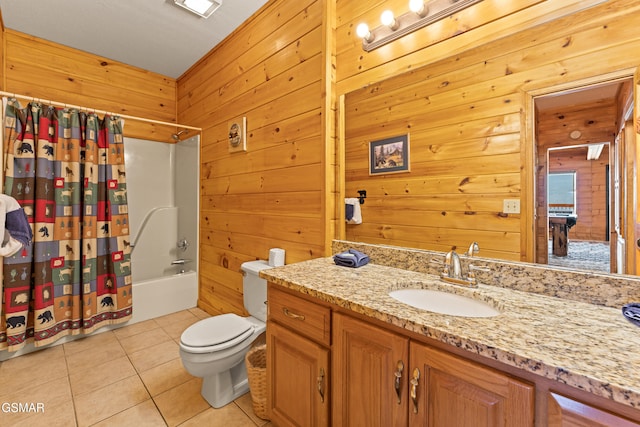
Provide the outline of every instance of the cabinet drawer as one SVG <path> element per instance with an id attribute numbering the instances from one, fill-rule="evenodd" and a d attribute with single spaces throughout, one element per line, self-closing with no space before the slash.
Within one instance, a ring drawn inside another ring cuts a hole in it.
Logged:
<path id="1" fill-rule="evenodd" d="M 321 344 L 330 345 L 330 309 L 279 290 L 273 286 L 269 286 L 268 291 L 268 320 L 275 321 L 294 330 L 299 334 L 307 337 Z"/>

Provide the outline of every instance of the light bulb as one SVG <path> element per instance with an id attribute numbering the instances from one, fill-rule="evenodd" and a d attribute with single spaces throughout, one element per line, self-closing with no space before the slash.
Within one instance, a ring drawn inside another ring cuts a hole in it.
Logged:
<path id="1" fill-rule="evenodd" d="M 373 38 L 366 23 L 361 23 L 356 27 L 356 32 L 357 36 L 367 41 L 368 42 L 372 41 Z"/>
<path id="2" fill-rule="evenodd" d="M 394 17 L 393 12 L 389 10 L 385 10 L 381 15 L 380 20 L 383 25 L 387 26 L 393 30 L 397 29 L 397 22 Z"/>
<path id="3" fill-rule="evenodd" d="M 409 3 L 409 9 L 421 17 L 425 16 L 427 12 L 427 8 L 423 0 L 410 0 Z"/>

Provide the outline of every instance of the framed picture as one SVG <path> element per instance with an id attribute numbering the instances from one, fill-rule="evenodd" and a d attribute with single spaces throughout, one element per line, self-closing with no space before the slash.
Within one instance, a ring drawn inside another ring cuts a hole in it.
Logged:
<path id="1" fill-rule="evenodd" d="M 369 175 L 405 172 L 409 172 L 409 134 L 398 136 L 376 141 L 371 141 L 369 145 Z"/>
<path id="2" fill-rule="evenodd" d="M 239 117 L 229 122 L 228 123 L 228 149 L 230 153 L 241 151 L 246 151 L 246 117 Z"/>

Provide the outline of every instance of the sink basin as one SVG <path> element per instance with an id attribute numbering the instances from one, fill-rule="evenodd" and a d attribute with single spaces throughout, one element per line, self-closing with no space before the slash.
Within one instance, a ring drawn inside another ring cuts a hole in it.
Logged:
<path id="1" fill-rule="evenodd" d="M 456 316 L 467 317 L 492 317 L 501 314 L 498 310 L 486 302 L 461 295 L 440 291 L 428 289 L 400 289 L 389 292 L 389 296 L 401 302 L 417 308 L 437 313 Z"/>

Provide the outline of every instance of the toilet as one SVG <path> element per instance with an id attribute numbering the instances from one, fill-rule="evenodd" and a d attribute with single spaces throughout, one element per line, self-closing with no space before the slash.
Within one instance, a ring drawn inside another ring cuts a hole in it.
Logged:
<path id="1" fill-rule="evenodd" d="M 242 317 L 232 313 L 215 316 L 199 321 L 186 329 L 182 334 L 180 339 L 179 350 L 183 365 L 191 375 L 203 378 L 201 394 L 213 408 L 220 408 L 247 392 L 249 388 L 245 363 L 245 356 L 254 340 L 266 329 L 266 301 L 267 287 L 266 280 L 259 278 L 259 272 L 264 269 L 271 268 L 266 261 L 259 260 L 242 263 L 241 268 L 244 274 L 243 283 L 244 305 L 250 316 Z"/>

